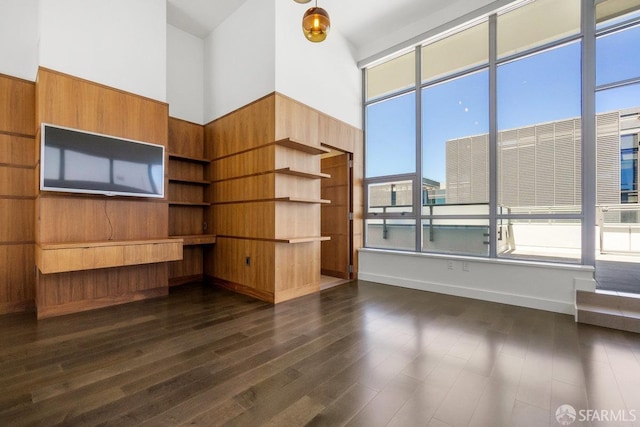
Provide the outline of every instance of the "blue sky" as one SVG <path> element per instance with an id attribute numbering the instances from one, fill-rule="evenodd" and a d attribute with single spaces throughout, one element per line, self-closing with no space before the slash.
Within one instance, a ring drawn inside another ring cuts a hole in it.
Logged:
<path id="1" fill-rule="evenodd" d="M 581 104 L 580 60 L 582 47 L 578 41 L 546 52 L 501 65 L 498 69 L 498 129 L 503 130 L 580 116 Z M 468 76 L 434 86 L 423 90 L 422 110 L 423 124 L 423 164 L 425 177 L 445 183 L 445 140 L 488 132 L 488 72 L 482 71 Z M 413 93 L 367 107 L 367 176 L 380 176 L 415 172 L 415 99 Z M 640 27 L 598 39 L 597 85 L 640 76 L 640 55 L 630 55 L 629 52 L 637 52 L 640 41 Z M 597 93 L 597 111 L 608 111 L 640 105 L 640 85 Z"/>

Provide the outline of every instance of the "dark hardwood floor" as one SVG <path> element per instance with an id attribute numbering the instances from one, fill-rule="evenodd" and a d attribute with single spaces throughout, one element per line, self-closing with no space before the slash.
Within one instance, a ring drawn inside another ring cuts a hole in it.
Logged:
<path id="1" fill-rule="evenodd" d="M 192 425 L 351 426 L 518 426 L 558 426 L 556 411 L 561 404 L 572 405 L 577 411 L 592 409 L 624 415 L 615 422 L 594 422 L 590 425 L 640 426 L 640 335 L 574 323 L 570 316 L 387 286 L 359 281 L 332 288 L 321 293 L 274 306 L 239 295 L 198 284 L 174 288 L 168 297 L 39 321 L 31 313 L 0 316 L 0 426 L 43 425 Z M 578 420 L 571 425 L 589 425 Z"/>

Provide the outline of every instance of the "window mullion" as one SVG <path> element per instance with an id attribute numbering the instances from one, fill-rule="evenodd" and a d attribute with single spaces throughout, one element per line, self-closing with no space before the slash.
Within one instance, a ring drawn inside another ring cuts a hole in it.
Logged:
<path id="1" fill-rule="evenodd" d="M 489 236 L 489 258 L 497 258 L 497 170 L 498 164 L 497 159 L 497 15 L 494 14 L 489 17 Z"/>

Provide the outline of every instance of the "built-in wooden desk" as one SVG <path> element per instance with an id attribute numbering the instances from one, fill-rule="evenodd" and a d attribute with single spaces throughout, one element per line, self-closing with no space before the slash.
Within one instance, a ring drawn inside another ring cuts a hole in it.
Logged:
<path id="1" fill-rule="evenodd" d="M 41 243 L 36 245 L 36 264 L 41 273 L 46 274 L 116 267 L 181 260 L 183 251 L 183 240 L 174 238 L 161 239 L 87 242 L 63 243 Z"/>

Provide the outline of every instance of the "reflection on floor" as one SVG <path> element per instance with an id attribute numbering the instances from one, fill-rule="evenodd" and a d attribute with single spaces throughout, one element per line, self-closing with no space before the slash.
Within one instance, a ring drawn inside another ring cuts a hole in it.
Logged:
<path id="1" fill-rule="evenodd" d="M 320 289 L 323 290 L 327 289 L 346 283 L 350 281 L 349 279 L 344 279 L 330 276 L 322 275 L 321 276 Z"/>

